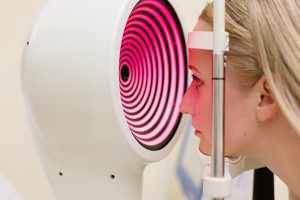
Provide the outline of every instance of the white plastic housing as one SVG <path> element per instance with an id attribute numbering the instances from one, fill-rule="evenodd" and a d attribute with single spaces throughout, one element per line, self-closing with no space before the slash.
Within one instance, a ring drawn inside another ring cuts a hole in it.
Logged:
<path id="1" fill-rule="evenodd" d="M 57 198 L 63 200 L 124 199 L 141 200 L 141 186 L 143 169 L 147 163 L 157 161 L 167 156 L 177 141 L 185 123 L 184 117 L 182 117 L 176 133 L 170 142 L 162 150 L 152 151 L 146 149 L 138 143 L 131 133 L 125 119 L 119 95 L 119 85 L 118 64 L 121 40 L 126 21 L 137 0 L 116 0 L 110 1 L 88 0 L 49 0 L 41 12 L 30 36 L 25 50 L 22 77 L 24 95 L 34 138 L 40 158 Z M 173 4 L 174 8 L 179 16 L 178 8 Z"/>

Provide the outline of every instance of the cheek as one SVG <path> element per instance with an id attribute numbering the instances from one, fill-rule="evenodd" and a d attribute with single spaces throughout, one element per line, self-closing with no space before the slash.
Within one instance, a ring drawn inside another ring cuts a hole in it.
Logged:
<path id="1" fill-rule="evenodd" d="M 201 92 L 200 92 L 198 97 L 196 107 L 197 105 L 196 114 L 197 120 L 200 124 L 201 123 L 202 131 L 206 131 L 204 132 L 211 130 L 212 118 L 212 97 L 210 87 L 205 86 Z"/>
<path id="2" fill-rule="evenodd" d="M 253 111 L 247 98 L 246 98 L 240 93 L 231 88 L 226 89 L 225 114 L 225 150 L 227 156 L 242 156 L 249 145 L 249 137 L 251 137 L 251 123 L 250 116 Z"/>
<path id="3" fill-rule="evenodd" d="M 233 117 L 231 116 L 226 118 L 225 125 L 225 152 L 227 156 L 234 156 L 232 157 L 240 156 L 244 156 L 247 149 L 247 146 L 249 146 L 249 137 L 252 137 L 251 136 L 246 128 L 247 124 L 242 120 L 241 121 L 241 116 L 237 117 Z"/>
<path id="4" fill-rule="evenodd" d="M 197 115 L 198 115 L 202 116 L 200 117 L 206 120 L 211 119 L 212 113 L 212 102 L 206 97 L 202 98 L 201 97 L 198 101 L 197 108 L 198 106 L 197 111 Z"/>

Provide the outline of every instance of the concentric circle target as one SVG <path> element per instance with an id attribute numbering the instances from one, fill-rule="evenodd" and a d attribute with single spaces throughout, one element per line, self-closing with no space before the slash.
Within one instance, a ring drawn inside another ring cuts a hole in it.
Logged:
<path id="1" fill-rule="evenodd" d="M 119 62 L 119 80 L 120 94 L 124 113 L 129 127 L 133 135 L 140 144 L 149 150 L 157 150 L 161 149 L 168 144 L 174 135 L 178 127 L 181 117 L 179 110 L 179 105 L 186 88 L 187 76 L 186 68 L 187 58 L 183 32 L 177 16 L 174 10 L 168 1 L 164 0 L 143 0 L 138 2 L 132 11 L 129 17 L 125 27 L 122 39 Z"/>

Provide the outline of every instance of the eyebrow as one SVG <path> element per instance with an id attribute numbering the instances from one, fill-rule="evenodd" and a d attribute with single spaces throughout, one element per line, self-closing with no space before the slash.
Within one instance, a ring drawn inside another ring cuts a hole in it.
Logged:
<path id="1" fill-rule="evenodd" d="M 201 72 L 193 65 L 188 65 L 188 68 L 191 70 L 197 71 L 199 73 Z"/>

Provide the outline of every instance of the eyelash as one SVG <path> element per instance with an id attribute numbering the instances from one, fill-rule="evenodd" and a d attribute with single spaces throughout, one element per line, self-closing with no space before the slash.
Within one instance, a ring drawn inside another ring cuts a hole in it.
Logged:
<path id="1" fill-rule="evenodd" d="M 205 81 L 203 81 L 196 76 L 192 74 L 192 78 L 195 82 L 196 80 L 197 85 L 196 88 L 198 88 L 205 83 L 203 82 Z"/>

